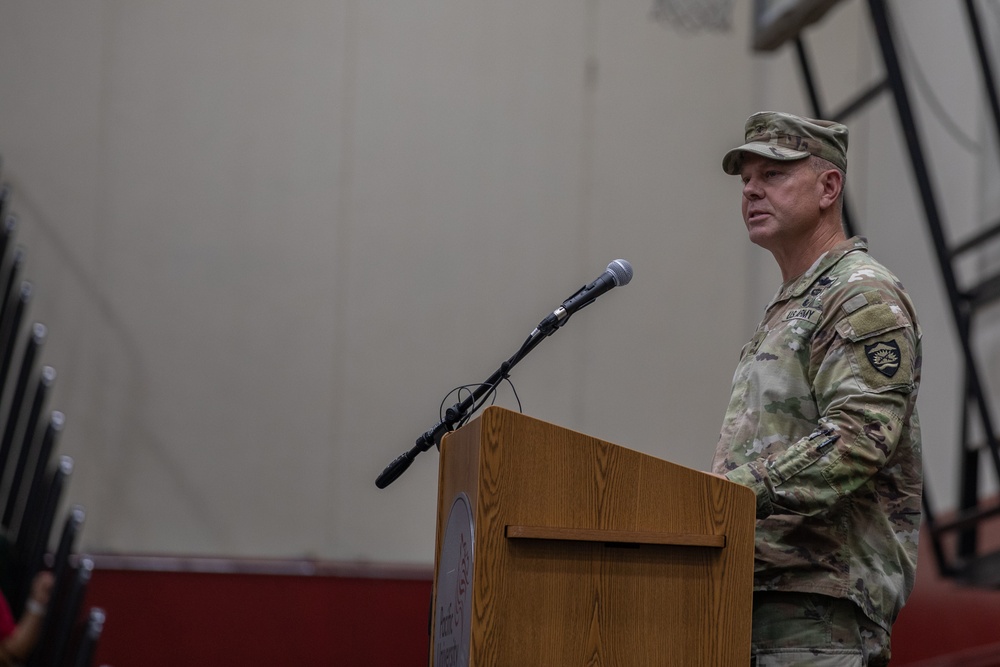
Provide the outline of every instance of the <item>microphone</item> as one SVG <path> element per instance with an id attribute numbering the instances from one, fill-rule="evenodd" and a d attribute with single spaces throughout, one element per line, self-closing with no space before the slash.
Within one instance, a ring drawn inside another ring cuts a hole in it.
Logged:
<path id="1" fill-rule="evenodd" d="M 548 336 L 564 324 L 572 314 L 590 304 L 600 296 L 614 287 L 627 285 L 632 279 L 634 272 L 630 263 L 623 259 L 617 259 L 610 263 L 604 273 L 594 281 L 583 287 L 567 299 L 540 323 L 531 333 L 531 338 L 541 333 Z"/>

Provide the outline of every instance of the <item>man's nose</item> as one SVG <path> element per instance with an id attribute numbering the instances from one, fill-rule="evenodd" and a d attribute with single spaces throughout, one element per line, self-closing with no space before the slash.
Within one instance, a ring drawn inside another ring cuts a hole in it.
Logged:
<path id="1" fill-rule="evenodd" d="M 761 189 L 757 180 L 753 178 L 749 178 L 743 185 L 743 196 L 749 199 L 755 199 L 761 197 Z"/>

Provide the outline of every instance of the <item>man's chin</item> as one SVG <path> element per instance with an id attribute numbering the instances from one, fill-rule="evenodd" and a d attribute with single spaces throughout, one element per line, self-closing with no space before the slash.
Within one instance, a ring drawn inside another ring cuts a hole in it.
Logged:
<path id="1" fill-rule="evenodd" d="M 763 248 L 768 249 L 773 241 L 773 232 L 761 226 L 748 226 L 748 237 L 751 242 Z"/>

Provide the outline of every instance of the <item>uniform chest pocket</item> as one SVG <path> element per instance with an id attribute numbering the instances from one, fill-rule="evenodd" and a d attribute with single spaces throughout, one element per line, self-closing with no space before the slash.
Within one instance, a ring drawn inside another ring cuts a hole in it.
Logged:
<path id="1" fill-rule="evenodd" d="M 891 390 L 911 391 L 913 387 L 914 338 L 912 325 L 906 317 L 886 303 L 873 303 L 858 310 L 836 324 L 836 330 L 845 342 L 846 353 L 856 378 L 866 389 L 876 392 Z"/>

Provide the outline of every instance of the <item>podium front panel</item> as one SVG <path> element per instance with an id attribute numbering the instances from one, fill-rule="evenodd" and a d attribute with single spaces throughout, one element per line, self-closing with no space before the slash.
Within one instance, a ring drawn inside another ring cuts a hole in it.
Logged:
<path id="1" fill-rule="evenodd" d="M 613 444 L 499 408 L 491 408 L 467 426 L 446 437 L 441 449 L 437 558 L 440 565 L 447 520 L 456 497 L 463 493 L 472 514 L 473 548 L 470 667 L 522 665 L 618 665 L 630 667 L 673 665 L 716 667 L 748 664 L 752 597 L 754 494 L 744 487 Z M 511 533 L 540 536 L 532 539 L 507 536 L 512 527 L 522 528 Z M 436 599 L 435 616 L 443 607 Z M 436 595 L 443 591 L 435 580 Z"/>

